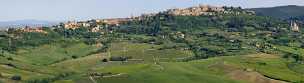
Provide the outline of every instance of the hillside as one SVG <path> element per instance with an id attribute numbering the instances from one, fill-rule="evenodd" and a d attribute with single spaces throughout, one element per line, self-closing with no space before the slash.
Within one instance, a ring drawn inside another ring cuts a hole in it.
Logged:
<path id="1" fill-rule="evenodd" d="M 212 10 L 199 10 L 199 12 L 183 12 L 208 7 L 207 6 L 191 8 L 177 10 L 169 10 L 149 15 L 145 15 L 138 17 L 115 20 L 112 19 L 105 22 L 94 20 L 73 23 L 61 24 L 54 27 L 44 27 L 37 29 L 10 29 L 0 35 L 0 83 L 284 83 L 288 82 L 295 83 L 299 83 L 304 82 L 304 57 L 303 53 L 304 49 L 304 31 L 301 27 L 298 31 L 293 31 L 289 25 L 288 21 L 262 16 L 257 16 L 246 10 L 239 8 L 233 8 L 217 7 Z"/>
<path id="2" fill-rule="evenodd" d="M 304 7 L 302 6 L 290 5 L 288 6 L 280 6 L 276 7 L 262 8 L 254 8 L 249 10 L 254 10 L 257 14 L 258 15 L 265 16 L 269 16 L 277 18 L 287 19 L 291 17 L 299 17 L 304 16 L 304 12 L 301 11 L 304 11 Z"/>

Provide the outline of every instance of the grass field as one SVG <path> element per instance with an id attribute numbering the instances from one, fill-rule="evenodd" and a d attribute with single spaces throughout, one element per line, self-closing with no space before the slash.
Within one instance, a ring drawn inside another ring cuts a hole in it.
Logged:
<path id="1" fill-rule="evenodd" d="M 304 57 L 304 49 L 300 48 L 291 47 L 285 46 L 280 46 L 278 45 L 276 46 L 278 50 L 285 52 L 299 55 Z"/>
<path id="2" fill-rule="evenodd" d="M 207 66 L 203 65 L 200 63 L 193 63 L 175 62 L 172 62 L 168 63 L 160 63 L 160 65 L 150 64 L 134 64 L 114 65 L 96 68 L 92 69 L 92 71 L 97 72 L 110 72 L 116 74 L 120 74 L 122 75 L 112 77 L 104 78 L 97 78 L 93 79 L 95 80 L 99 83 L 224 83 L 222 82 L 229 83 L 238 83 L 241 81 L 235 81 L 224 76 L 220 76 L 223 74 L 218 74 L 214 72 L 210 72 L 207 67 Z M 73 76 L 74 80 L 75 83 L 90 82 L 92 82 L 88 77 L 87 75 L 80 75 L 76 76 Z M 77 79 L 74 78 L 79 78 Z"/>
<path id="3" fill-rule="evenodd" d="M 98 49 L 93 46 L 90 46 L 83 43 L 76 43 L 74 44 L 70 44 L 69 46 L 65 46 L 62 44 L 57 44 L 45 45 L 37 47 L 33 49 L 22 49 L 18 50 L 16 56 L 13 57 L 18 61 L 35 65 L 48 65 L 65 60 L 70 59 L 73 57 L 71 56 L 80 57 L 85 56 L 92 52 L 98 51 L 96 50 Z"/>
<path id="4" fill-rule="evenodd" d="M 227 78 L 208 71 L 208 70 L 209 69 L 200 67 L 200 65 L 196 64 L 181 63 L 177 63 L 173 62 L 174 63 L 161 63 L 160 65 L 146 64 L 139 64 L 135 65 L 121 66 L 109 68 L 101 69 L 98 71 L 107 72 L 122 73 L 126 73 L 126 77 L 121 77 L 107 78 L 97 80 L 100 82 L 113 83 L 141 83 L 224 83 L 222 82 L 231 83 L 239 83 L 236 81 L 234 81 Z M 123 79 L 121 80 L 116 80 L 118 79 Z"/>
<path id="5" fill-rule="evenodd" d="M 170 49 L 158 50 L 163 46 L 159 45 L 155 45 L 142 43 L 135 43 L 123 42 L 121 43 L 113 43 L 109 49 L 107 53 L 107 56 L 130 56 L 134 59 L 142 59 L 146 61 L 144 62 L 149 62 L 153 61 L 153 57 L 156 58 L 161 59 L 165 61 L 176 61 L 176 59 L 188 57 L 191 57 L 195 55 L 190 51 L 188 50 Z"/>
<path id="6" fill-rule="evenodd" d="M 288 66 L 288 61 L 281 58 L 279 56 L 266 54 L 253 54 L 255 55 L 245 56 L 241 56 L 225 57 L 221 59 L 227 62 L 227 63 L 231 63 L 235 65 L 239 66 L 243 68 L 249 68 L 258 72 L 268 77 L 270 77 L 276 79 L 292 82 L 298 82 L 304 79 L 302 78 L 303 74 L 292 71 Z"/>
<path id="7" fill-rule="evenodd" d="M 72 56 L 76 56 L 78 58 L 84 57 L 93 52 L 96 52 L 98 48 L 95 46 L 87 45 L 83 43 L 73 42 L 74 43 L 69 43 L 67 46 L 67 43 L 61 43 L 44 45 L 37 47 L 34 48 L 20 49 L 14 54 L 8 53 L 6 52 L 4 53 L 5 57 L 1 57 L 0 60 L 0 74 L 2 75 L 1 80 L 2 78 L 5 82 L 9 82 L 12 80 L 6 80 L 16 75 L 21 76 L 23 81 L 34 79 L 38 79 L 45 78 L 53 77 L 63 72 L 69 72 L 72 70 L 63 70 L 59 67 L 49 66 L 50 65 L 61 62 L 67 60 L 73 60 Z M 12 57 L 12 60 L 8 60 L 7 57 Z"/>
<path id="8" fill-rule="evenodd" d="M 98 49 L 96 46 L 87 45 L 83 43 L 72 43 L 68 45 L 61 44 L 45 45 L 29 49 L 19 49 L 16 54 L 11 54 L 7 53 L 4 55 L 13 57 L 13 60 L 7 60 L 7 58 L 1 57 L 0 60 L 0 75 L 1 73 L 0 81 L 7 83 L 11 83 L 15 82 L 9 79 L 15 75 L 20 75 L 22 78 L 22 82 L 33 79 L 51 78 L 55 77 L 59 74 L 70 72 L 74 72 L 73 73 L 55 81 L 54 83 L 94 83 L 92 82 L 101 83 L 258 83 L 282 83 L 282 81 L 295 82 L 303 81 L 303 64 L 292 64 L 287 60 L 282 58 L 277 55 L 265 54 L 260 53 L 247 55 L 230 56 L 218 57 L 187 62 L 180 62 L 176 59 L 194 56 L 192 52 L 188 50 L 176 49 L 158 49 L 163 46 L 143 43 L 119 42 L 121 43 L 112 43 L 107 52 L 94 54 L 90 54 Z M 102 62 L 102 58 L 107 58 L 110 56 L 130 56 L 134 59 L 141 59 L 144 61 L 138 62 L 134 62 L 130 61 L 126 62 L 115 61 L 111 62 Z M 111 76 L 101 77 L 93 77 L 88 74 L 93 72 L 102 73 L 111 73 Z M 77 56 L 76 58 L 72 58 L 72 56 Z M 160 60 L 153 60 L 156 58 Z M 7 65 L 12 64 L 14 65 Z"/>
<path id="9" fill-rule="evenodd" d="M 302 80 L 301 77 L 302 74 L 297 73 L 288 68 L 285 61 L 279 57 L 275 55 L 263 54 L 251 54 L 253 55 L 234 56 L 220 57 L 203 60 L 187 62 L 161 62 L 158 64 L 147 63 L 139 64 L 128 64 L 106 63 L 112 65 L 105 65 L 98 67 L 92 68 L 90 72 L 110 72 L 114 74 L 120 74 L 122 75 L 112 77 L 100 78 L 95 78 L 93 79 L 99 83 L 165 83 L 212 83 L 265 83 L 271 82 L 276 83 L 282 83 L 283 81 L 294 82 L 298 82 Z M 75 83 L 88 82 L 88 81 L 92 82 L 86 74 L 76 75 L 70 78 L 74 80 Z M 248 78 L 241 78 L 243 77 L 250 77 Z"/>

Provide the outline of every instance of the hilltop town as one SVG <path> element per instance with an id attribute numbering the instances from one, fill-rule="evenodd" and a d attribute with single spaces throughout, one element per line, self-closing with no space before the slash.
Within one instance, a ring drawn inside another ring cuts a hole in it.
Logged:
<path id="1" fill-rule="evenodd" d="M 242 9 L 238 7 L 221 7 L 206 5 L 198 5 L 200 6 L 196 6 L 182 9 L 183 8 L 169 9 L 167 11 L 159 12 L 162 13 L 177 16 L 198 16 L 203 15 L 210 16 L 220 14 L 237 14 L 235 15 L 244 14 L 255 15 L 255 13 L 256 12 L 247 10 L 248 11 L 233 11 L 231 10 L 238 9 Z M 66 23 L 64 23 L 64 27 L 68 29 L 73 29 L 81 27 L 94 27 L 94 31 L 99 30 L 95 28 L 103 28 L 100 26 L 105 25 L 114 26 L 118 26 L 123 23 L 125 23 L 129 21 L 136 21 L 144 19 L 147 17 L 151 17 L 156 15 L 158 13 L 151 13 L 149 14 L 143 14 L 139 16 L 133 16 L 129 18 L 120 18 L 102 19 L 94 19 L 87 21 L 82 21 L 78 22 L 74 21 L 70 21 Z"/>
<path id="2" fill-rule="evenodd" d="M 238 15 L 242 14 L 255 15 L 255 12 L 253 11 L 248 10 L 244 11 L 232 11 L 235 10 L 241 10 L 241 8 L 239 7 L 228 7 L 224 6 L 220 7 L 207 5 L 197 5 L 199 6 L 195 6 L 186 8 L 179 8 L 169 9 L 165 11 L 159 12 L 162 13 L 163 13 L 176 16 L 198 16 L 202 15 L 209 16 L 221 14 L 233 14 Z M 71 29 L 73 30 L 81 27 L 85 27 L 90 28 L 90 31 L 93 32 L 98 32 L 104 28 L 104 27 L 111 26 L 118 26 L 121 24 L 126 23 L 132 21 L 138 21 L 146 18 L 149 17 L 155 16 L 157 13 L 151 13 L 149 14 L 143 14 L 139 16 L 134 16 L 127 18 L 119 18 L 99 19 L 93 19 L 86 21 L 71 21 L 65 22 L 55 26 L 56 27 L 63 27 L 67 29 Z M 45 33 L 42 29 L 43 26 L 29 27 L 31 26 L 26 26 L 22 28 L 17 29 L 26 32 L 36 32 Z M 291 22 L 290 25 L 292 31 L 299 31 L 299 27 L 300 28 L 297 23 L 298 22 Z"/>
<path id="3" fill-rule="evenodd" d="M 220 15 L 227 14 L 233 14 L 237 15 L 244 14 L 251 15 L 255 15 L 255 12 L 250 10 L 245 10 L 247 11 L 242 10 L 242 8 L 238 7 L 230 7 L 224 6 L 220 7 L 207 5 L 197 5 L 199 6 L 195 6 L 186 8 L 179 8 L 169 9 L 165 11 L 159 12 L 160 13 L 162 13 L 175 16 L 201 16 L 199 15 L 206 16 Z M 139 16 L 133 16 L 126 18 L 119 18 L 99 19 L 93 19 L 86 21 L 70 21 L 62 23 L 53 27 L 57 28 L 59 27 L 63 27 L 66 29 L 71 29 L 73 30 L 78 28 L 85 27 L 89 28 L 91 32 L 99 32 L 104 28 L 110 26 L 120 26 L 120 24 L 123 24 L 132 21 L 139 21 L 144 19 L 148 17 L 152 17 L 158 14 L 158 13 L 151 13 L 147 14 L 143 14 Z M 27 26 L 23 28 L 18 29 L 25 32 L 37 32 L 46 33 L 42 30 L 42 26 L 38 27 L 31 27 Z M 300 28 L 297 23 L 298 22 L 292 22 L 290 26 L 292 31 L 299 31 L 299 27 Z"/>
<path id="4" fill-rule="evenodd" d="M 91 33 L 92 32 L 99 32 L 104 33 L 103 29 L 106 27 L 120 26 L 122 24 L 127 23 L 133 21 L 138 21 L 143 20 L 149 17 L 152 17 L 160 13 L 175 16 L 208 16 L 223 15 L 227 14 L 242 15 L 240 14 L 254 15 L 256 14 L 254 11 L 248 10 L 243 11 L 241 7 L 232 7 L 222 6 L 222 7 L 207 5 L 197 5 L 199 6 L 195 6 L 186 8 L 179 8 L 167 9 L 166 11 L 162 11 L 158 13 L 153 13 L 143 14 L 139 16 L 133 16 L 126 18 L 118 18 L 98 19 L 93 19 L 85 21 L 73 21 L 63 22 L 57 25 L 53 26 L 55 28 L 62 28 L 74 30 L 78 28 L 85 27 L 89 29 Z M 48 33 L 44 31 L 43 32 L 42 26 L 30 27 L 31 26 L 26 26 L 22 28 L 17 28 L 17 30 L 25 32 L 29 32 Z M 292 21 L 290 24 L 290 30 L 295 32 L 299 32 L 300 31 L 300 27 L 298 23 L 296 21 Z"/>

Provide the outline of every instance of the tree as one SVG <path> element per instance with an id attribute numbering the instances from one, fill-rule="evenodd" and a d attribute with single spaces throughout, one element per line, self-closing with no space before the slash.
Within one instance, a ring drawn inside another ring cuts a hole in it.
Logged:
<path id="1" fill-rule="evenodd" d="M 77 59 L 79 57 L 74 55 L 72 57 L 73 59 Z"/>
<path id="2" fill-rule="evenodd" d="M 304 43 L 301 43 L 300 47 L 303 48 L 304 48 Z"/>
<path id="3" fill-rule="evenodd" d="M 293 58 L 294 58 L 296 62 L 300 62 L 304 61 L 302 56 L 295 54 L 294 53 Z"/>
<path id="4" fill-rule="evenodd" d="M 20 81 L 22 79 L 21 76 L 17 75 L 15 75 L 10 78 L 13 80 Z"/>
<path id="5" fill-rule="evenodd" d="M 9 61 L 15 60 L 11 57 L 8 57 L 7 60 L 11 60 Z"/>
<path id="6" fill-rule="evenodd" d="M 244 26 L 245 26 L 245 20 L 243 18 L 239 17 L 232 17 L 226 25 L 227 25 L 227 26 L 232 32 L 237 31 L 242 31 Z"/>

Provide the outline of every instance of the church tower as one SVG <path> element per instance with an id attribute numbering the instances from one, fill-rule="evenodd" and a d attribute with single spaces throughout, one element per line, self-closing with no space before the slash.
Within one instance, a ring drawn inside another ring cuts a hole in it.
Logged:
<path id="1" fill-rule="evenodd" d="M 289 26 L 291 26 L 291 30 L 295 32 L 299 32 L 300 30 L 298 25 L 295 21 L 291 21 L 291 25 Z"/>

